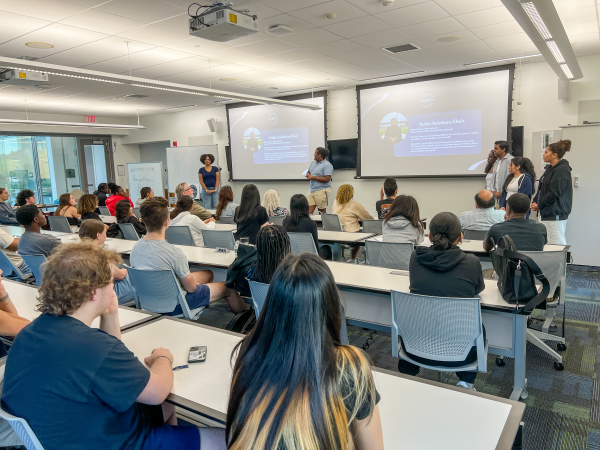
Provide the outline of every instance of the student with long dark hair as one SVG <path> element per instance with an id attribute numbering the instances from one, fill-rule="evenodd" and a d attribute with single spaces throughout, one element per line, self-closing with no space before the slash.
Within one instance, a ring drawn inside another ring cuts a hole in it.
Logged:
<path id="1" fill-rule="evenodd" d="M 530 159 L 517 156 L 510 161 L 509 168 L 509 174 L 504 183 L 501 196 L 499 200 L 500 209 L 506 210 L 506 202 L 513 194 L 520 193 L 527 195 L 531 199 L 533 192 L 533 188 L 536 176 L 533 164 Z M 529 217 L 529 213 L 527 213 L 527 218 Z"/>
<path id="2" fill-rule="evenodd" d="M 497 159 L 495 155 L 494 150 L 491 150 L 489 154 L 488 153 L 487 163 L 485 167 L 484 172 L 486 175 L 486 190 L 493 191 L 493 186 L 494 178 L 493 171 L 494 165 Z"/>
<path id="3" fill-rule="evenodd" d="M 420 213 L 417 201 L 414 197 L 405 195 L 399 195 L 392 203 L 387 215 L 383 221 L 383 226 L 382 233 L 384 242 L 393 242 L 418 244 L 422 242 L 424 238 L 424 226 L 420 219 Z"/>
<path id="4" fill-rule="evenodd" d="M 289 236 L 282 226 L 276 225 L 268 225 L 260 230 L 256 238 L 257 262 L 248 273 L 248 278 L 265 284 L 269 284 L 278 266 L 291 251 Z"/>
<path id="5" fill-rule="evenodd" d="M 234 199 L 234 193 L 230 186 L 225 185 L 221 189 L 218 196 L 219 200 L 216 209 L 216 213 L 215 217 L 217 221 L 222 217 L 233 217 L 235 214 L 235 210 L 239 205 L 233 201 Z"/>
<path id="6" fill-rule="evenodd" d="M 305 195 L 301 194 L 295 194 L 290 201 L 290 215 L 283 220 L 283 227 L 287 232 L 306 233 L 311 233 L 313 239 L 321 257 L 325 259 L 331 259 L 331 248 L 328 246 L 319 247 L 318 234 L 316 223 L 310 218 L 308 201 Z"/>
<path id="7" fill-rule="evenodd" d="M 115 210 L 115 214 L 118 224 L 124 224 L 128 223 L 133 225 L 135 229 L 139 236 L 145 235 L 147 231 L 145 225 L 140 218 L 137 218 L 133 213 L 133 211 L 129 200 L 122 200 L 116 203 Z"/>
<path id="8" fill-rule="evenodd" d="M 273 276 L 263 309 L 254 328 L 235 349 L 232 355 L 237 355 L 234 369 L 227 415 L 226 431 L 228 448 L 232 450 L 288 450 L 297 449 L 312 450 L 383 449 L 383 437 L 378 405 L 379 396 L 375 388 L 369 360 L 363 352 L 355 347 L 342 345 L 340 338 L 341 315 L 339 294 L 332 274 L 327 265 L 316 255 L 304 253 L 300 255 L 290 255 L 281 263 Z"/>
<path id="9" fill-rule="evenodd" d="M 78 212 L 76 206 L 76 200 L 72 194 L 68 193 L 63 193 L 59 198 L 59 204 L 56 209 L 53 215 L 56 216 L 63 216 L 67 219 L 69 224 L 72 228 L 80 225 L 80 218 L 81 216 Z"/>
<path id="10" fill-rule="evenodd" d="M 260 229 L 268 224 L 268 215 L 265 208 L 260 203 L 260 194 L 256 186 L 252 184 L 248 184 L 243 188 L 240 206 L 235 209 L 234 221 L 237 225 L 237 231 L 235 236 L 237 240 L 243 237 L 248 237 L 250 244 L 256 244 L 256 237 Z"/>
<path id="11" fill-rule="evenodd" d="M 430 247 L 420 246 L 416 248 L 411 257 L 409 266 L 410 288 L 411 293 L 439 297 L 472 298 L 484 290 L 485 286 L 480 261 L 475 255 L 465 253 L 457 246 L 462 242 L 463 236 L 460 222 L 457 216 L 449 212 L 439 213 L 431 220 L 429 238 L 432 244 Z M 473 347 L 466 360 L 461 362 L 443 362 L 433 361 L 413 355 L 408 355 L 415 361 L 438 366 L 451 367 L 461 366 L 477 360 L 477 348 Z M 458 386 L 472 390 L 477 372 L 456 372 L 459 379 Z M 420 367 L 407 361 L 400 359 L 398 363 L 399 372 L 415 376 L 419 373 Z"/>

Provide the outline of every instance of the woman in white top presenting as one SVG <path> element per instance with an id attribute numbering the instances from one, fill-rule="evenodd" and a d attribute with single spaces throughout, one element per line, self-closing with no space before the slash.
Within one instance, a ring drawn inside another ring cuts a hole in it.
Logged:
<path id="1" fill-rule="evenodd" d="M 509 175 L 505 181 L 499 203 L 500 209 L 506 210 L 506 202 L 513 194 L 522 193 L 526 195 L 531 199 L 533 194 L 533 189 L 536 177 L 532 161 L 527 158 L 519 157 L 514 157 L 511 161 L 509 167 Z M 527 214 L 527 218 L 529 218 L 530 210 Z"/>
<path id="2" fill-rule="evenodd" d="M 196 246 L 204 246 L 201 230 L 211 230 L 215 229 L 215 221 L 212 217 L 204 221 L 196 216 L 191 214 L 194 200 L 190 197 L 185 195 L 180 197 L 176 205 L 176 206 L 170 214 L 170 226 L 187 226 L 190 230 L 191 234 Z"/>
<path id="3" fill-rule="evenodd" d="M 494 153 L 494 150 L 491 150 L 488 156 L 486 166 L 483 173 L 486 173 L 486 190 L 493 191 L 493 180 L 494 182 L 493 169 L 494 163 L 496 162 L 497 158 Z"/>

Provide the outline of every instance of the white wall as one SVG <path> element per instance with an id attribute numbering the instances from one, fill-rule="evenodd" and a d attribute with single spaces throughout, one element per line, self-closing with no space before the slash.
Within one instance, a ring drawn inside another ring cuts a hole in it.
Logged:
<path id="1" fill-rule="evenodd" d="M 162 162 L 163 168 L 163 181 L 164 189 L 168 189 L 168 178 L 167 163 L 166 148 L 170 146 L 170 142 L 166 141 L 161 142 L 149 143 L 139 145 L 140 162 Z M 165 195 L 162 192 L 160 195 Z M 156 195 L 159 195 L 157 192 Z"/>

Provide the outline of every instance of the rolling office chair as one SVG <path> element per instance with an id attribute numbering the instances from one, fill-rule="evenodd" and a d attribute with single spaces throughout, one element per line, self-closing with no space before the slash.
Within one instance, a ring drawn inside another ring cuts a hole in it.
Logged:
<path id="1" fill-rule="evenodd" d="M 125 240 L 127 240 L 138 241 L 140 238 L 138 234 L 133 225 L 134 224 L 128 223 L 121 223 L 123 224 L 118 224 L 118 226 L 122 233 Z"/>
<path id="2" fill-rule="evenodd" d="M 363 220 L 362 221 L 362 226 L 363 230 L 361 230 L 365 233 L 373 233 L 378 235 L 382 235 L 383 220 L 373 219 L 375 220 L 365 219 Z"/>
<path id="3" fill-rule="evenodd" d="M 269 216 L 269 218 L 268 222 L 276 225 L 283 226 L 283 222 L 287 216 Z"/>
<path id="4" fill-rule="evenodd" d="M 20 281 L 26 281 L 31 278 L 32 274 L 23 274 L 20 269 L 16 266 L 12 262 L 5 253 L 0 251 L 0 268 L 3 272 L 2 276 L 6 278 L 11 278 L 16 279 Z"/>
<path id="5" fill-rule="evenodd" d="M 50 215 L 52 216 L 47 216 L 48 221 L 51 231 L 61 232 L 66 233 L 72 233 L 72 229 L 69 223 L 67 218 L 63 216 L 56 216 Z"/>
<path id="6" fill-rule="evenodd" d="M 226 248 L 230 250 L 234 250 L 235 246 L 235 242 L 234 237 L 232 232 L 227 230 L 201 230 L 202 235 L 204 243 L 204 247 L 211 248 Z"/>
<path id="7" fill-rule="evenodd" d="M 291 252 L 295 255 L 306 252 L 318 255 L 318 251 L 317 251 L 313 237 L 311 233 L 307 233 L 287 232 L 290 240 Z"/>
<path id="8" fill-rule="evenodd" d="M 46 261 L 46 257 L 43 255 L 21 255 L 21 256 L 30 269 L 35 278 L 36 284 L 37 286 L 41 286 L 42 282 L 43 274 L 43 270 L 42 266 Z"/>
<path id="9" fill-rule="evenodd" d="M 196 246 L 195 242 L 193 238 L 189 226 L 169 226 L 165 231 L 165 239 L 168 243 L 176 245 Z"/>
<path id="10" fill-rule="evenodd" d="M 464 239 L 475 240 L 485 240 L 487 236 L 488 232 L 488 230 L 475 230 L 467 229 L 465 230 L 464 231 Z"/>
<path id="11" fill-rule="evenodd" d="M 415 247 L 410 243 L 382 242 L 369 239 L 365 241 L 366 261 L 367 265 L 377 266 L 401 270 L 408 270 L 411 256 Z"/>

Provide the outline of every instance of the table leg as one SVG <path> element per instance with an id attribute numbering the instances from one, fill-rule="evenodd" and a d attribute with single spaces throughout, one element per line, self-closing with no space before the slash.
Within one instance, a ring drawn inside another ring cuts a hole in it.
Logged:
<path id="1" fill-rule="evenodd" d="M 509 399 L 516 401 L 527 398 L 528 394 L 527 390 L 526 369 L 526 343 L 527 315 L 515 314 L 513 319 L 514 323 L 514 383 L 513 390 Z"/>

